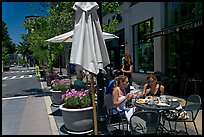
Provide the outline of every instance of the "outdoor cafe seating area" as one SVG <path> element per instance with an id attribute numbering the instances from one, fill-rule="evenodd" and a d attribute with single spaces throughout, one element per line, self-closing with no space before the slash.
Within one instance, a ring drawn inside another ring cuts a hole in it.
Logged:
<path id="1" fill-rule="evenodd" d="M 174 96 L 168 95 L 163 95 L 159 97 L 153 97 L 149 96 L 144 99 L 140 98 L 136 98 L 130 101 L 129 103 L 129 107 L 131 107 L 135 106 L 140 109 L 139 111 L 135 111 L 131 117 L 129 122 L 121 118 L 121 119 L 122 120 L 118 121 L 118 125 L 112 125 L 114 126 L 110 132 L 109 130 L 109 134 L 113 135 L 117 135 L 121 134 L 126 135 L 133 135 L 154 134 L 159 135 L 163 134 L 174 135 L 189 135 L 188 130 L 189 132 L 188 126 L 186 126 L 186 123 L 189 122 L 193 123 L 195 133 L 198 135 L 197 127 L 195 121 L 196 118 L 201 107 L 201 99 L 200 95 L 192 94 L 185 99 Z M 178 122 L 185 125 L 185 130 L 179 130 L 178 126 Z M 106 94 L 104 102 L 105 101 L 105 105 L 107 105 L 107 101 L 110 105 L 110 98 L 112 97 L 107 97 L 107 95 Z M 167 111 L 169 114 L 169 112 L 173 113 L 174 112 L 175 117 L 171 116 L 167 116 Z M 108 123 L 109 128 L 111 124 L 112 123 Z M 109 107 L 109 112 L 110 110 L 110 106 Z M 107 98 L 109 98 L 109 102 L 108 100 Z"/>

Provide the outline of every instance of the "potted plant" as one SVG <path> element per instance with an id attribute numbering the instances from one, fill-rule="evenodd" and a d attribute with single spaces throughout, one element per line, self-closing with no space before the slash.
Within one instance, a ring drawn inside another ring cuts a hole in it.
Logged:
<path id="1" fill-rule="evenodd" d="M 72 89 L 68 89 L 65 94 L 62 95 L 63 103 L 59 107 L 60 110 L 62 110 L 62 115 L 65 126 L 68 132 L 72 133 L 76 133 L 77 131 L 77 134 L 82 133 L 88 133 L 93 131 L 93 109 L 92 105 L 90 89 L 84 90 L 85 89 L 78 90 Z"/>
<path id="2" fill-rule="evenodd" d="M 71 80 L 69 79 L 60 79 L 62 80 L 58 79 L 56 79 L 52 81 L 52 87 L 50 91 L 52 94 L 52 99 L 53 105 L 59 105 L 63 103 L 62 96 L 64 93 L 65 95 L 66 90 L 71 88 Z"/>
<path id="3" fill-rule="evenodd" d="M 50 71 L 49 70 L 48 68 L 47 70 L 44 75 L 45 75 L 47 82 L 47 86 L 51 86 L 51 81 L 59 78 L 58 73 L 57 75 L 57 70 L 54 69 Z"/>

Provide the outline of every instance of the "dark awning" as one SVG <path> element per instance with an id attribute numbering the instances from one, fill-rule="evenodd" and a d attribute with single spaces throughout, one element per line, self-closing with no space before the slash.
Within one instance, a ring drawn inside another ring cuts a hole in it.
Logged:
<path id="1" fill-rule="evenodd" d="M 156 37 L 165 35 L 169 34 L 176 33 L 183 30 L 187 30 L 201 26 L 202 26 L 202 18 L 198 18 L 200 19 L 193 20 L 177 25 L 170 27 L 165 28 L 160 31 L 155 32 L 151 33 L 148 33 L 144 35 L 147 39 Z"/>

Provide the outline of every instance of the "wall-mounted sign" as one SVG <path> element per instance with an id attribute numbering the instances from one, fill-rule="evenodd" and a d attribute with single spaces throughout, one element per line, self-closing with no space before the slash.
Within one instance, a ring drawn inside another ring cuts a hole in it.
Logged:
<path id="1" fill-rule="evenodd" d="M 194 21 L 190 21 L 182 24 L 167 28 L 165 28 L 160 31 L 155 32 L 151 33 L 148 33 L 144 35 L 147 39 L 156 37 L 165 35 L 179 32 L 183 30 L 187 30 L 192 29 L 197 27 L 202 26 L 202 19 L 201 19 Z"/>

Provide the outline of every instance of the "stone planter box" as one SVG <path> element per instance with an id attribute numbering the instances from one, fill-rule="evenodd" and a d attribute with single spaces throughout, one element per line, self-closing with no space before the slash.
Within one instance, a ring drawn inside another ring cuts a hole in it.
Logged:
<path id="1" fill-rule="evenodd" d="M 55 91 L 51 89 L 50 91 L 52 94 L 51 99 L 53 103 L 53 105 L 61 105 L 63 103 L 62 96 L 62 95 L 66 93 L 66 91 Z"/>
<path id="2" fill-rule="evenodd" d="M 59 108 L 62 112 L 62 117 L 66 128 L 68 133 L 73 134 L 87 134 L 93 131 L 93 107 L 90 107 L 78 109 L 68 109 L 62 106 L 65 104 L 61 104 L 59 107 Z"/>

